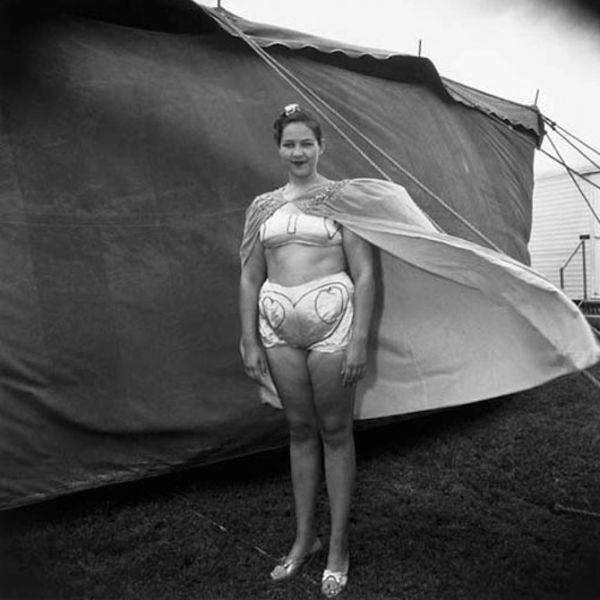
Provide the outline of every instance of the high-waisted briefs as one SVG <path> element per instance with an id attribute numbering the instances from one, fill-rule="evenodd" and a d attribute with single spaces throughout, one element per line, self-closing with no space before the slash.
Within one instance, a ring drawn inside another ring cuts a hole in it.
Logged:
<path id="1" fill-rule="evenodd" d="M 346 272 L 329 275 L 295 286 L 282 286 L 267 279 L 261 287 L 258 300 L 259 316 L 259 331 L 263 345 L 267 348 L 278 346 L 288 346 L 323 352 L 335 352 L 346 347 L 350 339 L 353 316 L 353 299 L 354 285 Z"/>

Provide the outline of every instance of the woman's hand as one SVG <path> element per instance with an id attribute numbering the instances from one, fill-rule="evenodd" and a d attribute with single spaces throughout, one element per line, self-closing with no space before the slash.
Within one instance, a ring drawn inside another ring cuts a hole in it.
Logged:
<path id="1" fill-rule="evenodd" d="M 346 349 L 341 371 L 342 383 L 345 387 L 355 383 L 364 376 L 367 366 L 367 346 L 366 341 L 358 341 L 352 340 L 349 344 Z"/>
<path id="2" fill-rule="evenodd" d="M 251 378 L 258 381 L 266 376 L 268 371 L 266 356 L 262 347 L 257 342 L 247 342 L 242 339 L 240 342 L 240 352 L 246 374 Z"/>

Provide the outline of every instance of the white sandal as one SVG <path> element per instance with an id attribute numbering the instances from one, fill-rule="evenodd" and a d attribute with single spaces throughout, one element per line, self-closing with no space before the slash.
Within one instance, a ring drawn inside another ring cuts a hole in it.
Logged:
<path id="1" fill-rule="evenodd" d="M 322 576 L 321 591 L 327 598 L 334 598 L 341 594 L 347 585 L 349 565 L 347 564 L 345 571 L 332 571 L 328 569 L 325 569 Z"/>
<path id="2" fill-rule="evenodd" d="M 310 551 L 303 556 L 293 559 L 282 558 L 280 563 L 271 571 L 270 576 L 274 582 L 281 582 L 289 579 L 298 573 L 303 567 L 307 565 L 322 548 L 322 544 L 319 538 L 316 539 Z"/>

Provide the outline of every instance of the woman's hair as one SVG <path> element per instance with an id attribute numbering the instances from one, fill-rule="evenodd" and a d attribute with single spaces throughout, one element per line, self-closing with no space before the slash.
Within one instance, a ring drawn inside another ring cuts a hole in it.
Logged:
<path id="1" fill-rule="evenodd" d="M 322 139 L 322 133 L 321 126 L 317 119 L 310 113 L 302 108 L 297 104 L 291 104 L 284 107 L 283 111 L 278 117 L 273 124 L 274 132 L 274 138 L 277 144 L 280 145 L 284 128 L 291 123 L 303 123 L 312 130 L 319 145 L 321 145 Z"/>

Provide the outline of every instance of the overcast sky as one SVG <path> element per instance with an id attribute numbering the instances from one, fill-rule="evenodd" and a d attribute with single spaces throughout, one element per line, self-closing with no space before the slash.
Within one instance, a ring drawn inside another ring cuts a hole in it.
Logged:
<path id="1" fill-rule="evenodd" d="M 538 106 L 544 114 L 600 151 L 600 19 L 573 1 L 543 0 L 373 0 L 307 0 L 293 2 L 278 0 L 222 0 L 223 7 L 247 19 L 287 27 L 346 42 L 417 55 L 418 41 L 422 39 L 422 55 L 432 60 L 441 75 L 482 90 L 524 104 L 532 104 L 539 88 Z M 553 138 L 573 167 L 592 168 L 588 163 L 553 134 Z M 538 152 L 535 166 L 537 175 L 558 170 L 558 166 Z M 600 164 L 600 155 L 591 156 Z M 551 150 L 546 140 L 543 147 Z"/>

